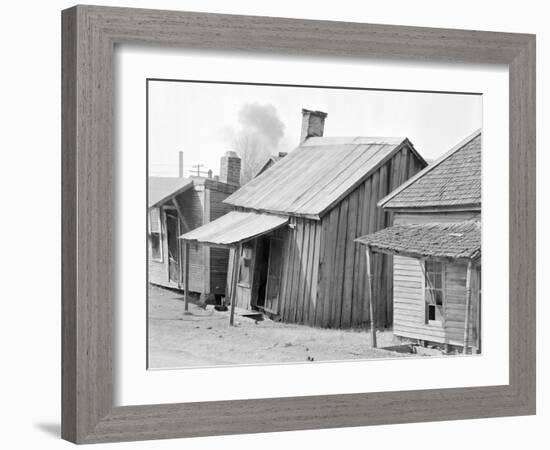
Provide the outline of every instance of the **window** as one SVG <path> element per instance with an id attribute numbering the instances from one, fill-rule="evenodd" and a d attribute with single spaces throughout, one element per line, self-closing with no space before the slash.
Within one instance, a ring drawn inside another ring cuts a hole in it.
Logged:
<path id="1" fill-rule="evenodd" d="M 149 230 L 150 254 L 152 259 L 158 261 L 163 261 L 162 248 L 162 238 L 161 229 L 160 212 L 159 208 L 152 208 L 149 213 Z"/>
<path id="2" fill-rule="evenodd" d="M 444 276 L 445 272 L 444 267 L 444 263 L 433 261 L 425 261 L 424 271 L 425 279 L 425 290 L 426 312 L 426 317 L 427 323 L 441 323 L 444 319 Z"/>
<path id="3" fill-rule="evenodd" d="M 250 287 L 251 269 L 251 261 L 252 249 L 250 245 L 246 244 L 242 246 L 242 252 L 240 258 L 239 264 L 239 268 L 238 285 L 245 287 Z"/>

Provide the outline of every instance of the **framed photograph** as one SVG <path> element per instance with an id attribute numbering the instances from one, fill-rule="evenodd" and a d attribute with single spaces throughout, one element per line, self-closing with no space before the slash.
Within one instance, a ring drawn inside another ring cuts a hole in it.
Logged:
<path id="1" fill-rule="evenodd" d="M 62 436 L 70 442 L 85 443 L 184 437 L 535 414 L 535 39 L 534 35 L 87 6 L 76 6 L 62 12 L 63 36 L 63 302 Z"/>

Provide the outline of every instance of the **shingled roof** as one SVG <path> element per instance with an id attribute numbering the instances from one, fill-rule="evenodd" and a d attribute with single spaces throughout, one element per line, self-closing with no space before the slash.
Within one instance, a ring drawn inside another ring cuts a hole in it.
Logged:
<path id="1" fill-rule="evenodd" d="M 289 215 L 297 215 L 318 218 L 346 195 L 384 162 L 403 147 L 408 146 L 420 160 L 424 161 L 406 138 L 363 137 L 336 138 L 332 137 L 311 137 L 270 168 L 252 180 L 224 201 L 235 206 L 266 212 Z"/>
<path id="2" fill-rule="evenodd" d="M 421 171 L 383 199 L 377 204 L 386 208 L 415 208 L 438 207 L 466 207 L 474 209 L 481 209 L 481 131 L 478 130 L 456 146 L 436 161 Z"/>
<path id="3" fill-rule="evenodd" d="M 457 223 L 400 224 L 399 224 L 356 239 L 361 244 L 368 245 L 374 249 L 405 256 L 462 259 L 476 259 L 480 257 L 481 251 L 481 227 L 479 221 L 474 220 Z"/>

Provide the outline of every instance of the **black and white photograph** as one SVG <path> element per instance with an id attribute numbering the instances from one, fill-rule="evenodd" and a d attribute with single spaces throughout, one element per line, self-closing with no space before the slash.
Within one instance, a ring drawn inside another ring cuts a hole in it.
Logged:
<path id="1" fill-rule="evenodd" d="M 411 450 L 543 449 L 550 421 L 550 389 L 543 389 L 550 361 L 549 295 L 550 214 L 545 196 L 550 190 L 549 132 L 550 30 L 543 2 L 465 1 L 449 4 L 432 0 L 372 2 L 341 1 L 105 0 L 96 4 L 33 0 L 4 4 L 2 87 L 2 191 L 4 195 L 2 313 L 2 449 L 66 450 L 69 445 L 91 445 L 93 449 L 277 450 L 296 449 L 334 450 L 343 446 Z"/>
<path id="2" fill-rule="evenodd" d="M 148 79 L 147 84 L 147 171 L 148 365 L 149 369 L 358 360 L 388 358 L 475 355 L 481 353 L 481 210 L 482 96 L 473 93 L 423 92 L 353 88 L 232 83 L 203 80 Z"/>

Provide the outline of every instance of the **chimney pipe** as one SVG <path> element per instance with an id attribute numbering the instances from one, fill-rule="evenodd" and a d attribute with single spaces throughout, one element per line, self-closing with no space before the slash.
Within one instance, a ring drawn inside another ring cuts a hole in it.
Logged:
<path id="1" fill-rule="evenodd" d="M 327 113 L 320 111 L 314 111 L 306 109 L 302 109 L 302 123 L 300 140 L 300 144 L 310 137 L 318 137 L 323 136 L 324 130 L 324 124 Z"/>
<path id="2" fill-rule="evenodd" d="M 231 184 L 231 185 L 240 186 L 241 166 L 241 159 L 236 152 L 232 151 L 227 151 L 221 159 L 219 180 L 224 183 Z"/>
<path id="3" fill-rule="evenodd" d="M 183 151 L 179 151 L 179 178 L 184 178 L 184 173 L 183 156 Z"/>

